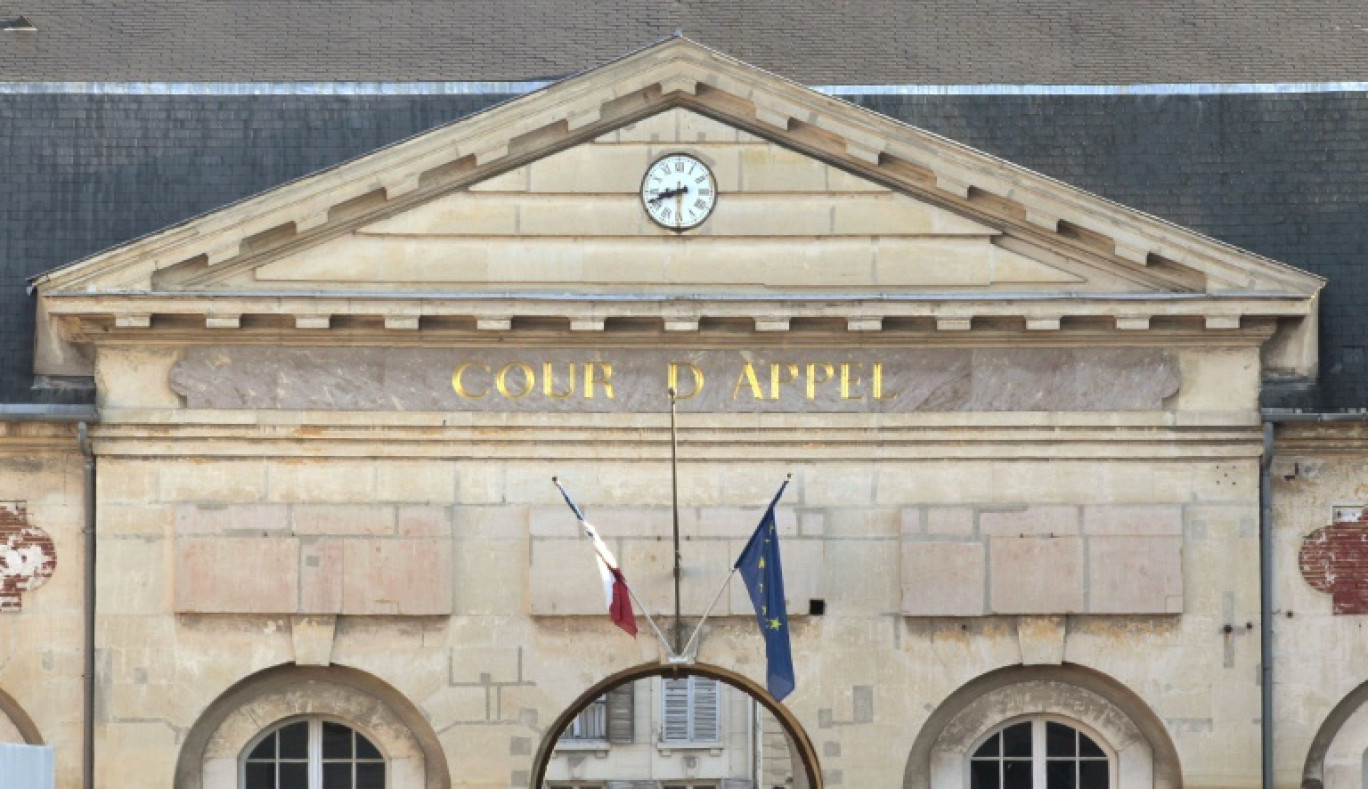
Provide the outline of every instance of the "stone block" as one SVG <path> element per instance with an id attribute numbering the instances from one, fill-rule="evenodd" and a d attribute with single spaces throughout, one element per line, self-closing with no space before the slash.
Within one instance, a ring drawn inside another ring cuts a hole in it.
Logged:
<path id="1" fill-rule="evenodd" d="M 396 507 L 386 505 L 298 504 L 292 507 L 292 525 L 295 535 L 375 536 L 394 534 L 396 523 Z"/>
<path id="2" fill-rule="evenodd" d="M 740 188 L 745 193 L 766 192 L 803 192 L 816 193 L 825 192 L 827 185 L 827 167 L 819 161 L 774 145 L 747 145 L 740 148 Z"/>
<path id="3" fill-rule="evenodd" d="M 873 503 L 874 475 L 872 467 L 867 464 L 825 464 L 819 467 L 807 468 L 802 471 L 803 504 L 807 506 L 836 507 L 861 506 Z"/>
<path id="4" fill-rule="evenodd" d="M 795 539 L 781 539 L 781 559 L 783 566 L 786 605 L 789 617 L 806 616 L 809 611 L 809 601 L 826 599 L 825 546 L 821 539 Z M 754 609 L 743 581 L 738 575 L 730 583 L 728 595 L 719 603 L 716 613 L 725 614 L 729 610 L 733 616 L 754 616 Z M 728 571 L 746 545 L 746 540 L 729 541 L 728 554 L 731 558 L 727 565 Z"/>
<path id="5" fill-rule="evenodd" d="M 504 475 L 504 465 L 485 462 L 465 462 L 458 464 L 456 472 L 456 501 L 466 505 L 503 503 Z"/>
<path id="6" fill-rule="evenodd" d="M 342 592 L 345 569 L 343 562 L 343 542 L 338 538 L 314 537 L 300 539 L 299 592 L 298 612 L 310 614 L 334 614 L 342 612 Z"/>
<path id="7" fill-rule="evenodd" d="M 900 552 L 898 540 L 826 540 L 823 559 L 828 616 L 847 614 L 866 616 L 893 613 L 901 610 Z"/>
<path id="8" fill-rule="evenodd" d="M 927 507 L 926 512 L 926 532 L 931 535 L 944 536 L 958 536 L 963 537 L 972 536 L 975 531 L 975 514 L 973 508 L 967 507 Z"/>
<path id="9" fill-rule="evenodd" d="M 163 501 L 251 502 L 263 499 L 266 491 L 266 471 L 264 462 L 253 460 L 237 460 L 209 461 L 181 458 L 163 463 L 159 468 L 159 498 Z"/>
<path id="10" fill-rule="evenodd" d="M 454 608 L 459 614 L 467 616 L 510 616 L 525 617 L 528 612 L 529 587 L 528 544 L 526 540 L 474 540 L 457 542 L 454 557 Z M 584 571 L 580 575 L 590 574 L 598 587 L 597 574 L 593 567 L 577 562 Z M 584 561 L 592 563 L 591 559 L 584 557 Z M 602 591 L 597 594 L 602 601 Z"/>
<path id="11" fill-rule="evenodd" d="M 570 193 L 623 193 L 634 194 L 638 191 L 643 173 L 651 161 L 650 149 L 645 145 L 584 145 L 572 148 L 535 161 L 529 165 L 529 184 L 531 192 Z"/>
<path id="12" fill-rule="evenodd" d="M 266 532 L 277 533 L 288 532 L 290 528 L 290 513 L 287 505 L 273 504 L 210 504 L 181 504 L 175 507 L 175 532 L 178 536 L 221 535 L 236 533 L 252 532 L 259 536 Z"/>
<path id="13" fill-rule="evenodd" d="M 101 502 L 97 510 L 98 523 L 97 531 L 105 536 L 153 536 L 160 537 L 171 536 L 174 510 L 168 505 L 146 505 L 107 503 Z"/>
<path id="14" fill-rule="evenodd" d="M 296 665 L 330 666 L 336 627 L 336 616 L 291 616 L 291 637 Z"/>
<path id="15" fill-rule="evenodd" d="M 167 540 L 129 539 L 108 539 L 100 538 L 97 549 L 98 557 L 102 567 L 120 568 L 120 572 L 100 572 L 97 577 L 97 594 L 102 615 L 135 614 L 165 614 L 170 593 L 171 579 L 167 571 Z M 73 558 L 80 556 L 73 551 Z"/>
<path id="16" fill-rule="evenodd" d="M 603 584 L 595 567 L 593 550 L 588 540 L 534 538 L 531 543 L 529 599 L 530 613 L 535 616 L 552 616 L 606 614 L 607 608 Z M 639 577 L 632 566 L 627 573 L 628 581 L 635 586 Z M 614 541 L 610 540 L 608 545 L 616 550 Z"/>
<path id="17" fill-rule="evenodd" d="M 1083 542 L 1079 537 L 992 537 L 989 541 L 989 599 L 991 612 L 1001 614 L 1059 614 L 1084 612 Z"/>
<path id="18" fill-rule="evenodd" d="M 962 504 L 968 501 L 992 501 L 996 499 L 991 477 L 991 463 L 971 461 L 967 462 L 944 462 L 909 464 L 884 464 L 877 470 L 877 504 L 889 506 L 905 506 L 913 504 Z"/>
<path id="19" fill-rule="evenodd" d="M 157 464 L 147 461 L 125 460 L 114 460 L 102 458 L 99 465 L 97 480 L 97 495 L 101 506 L 116 503 L 144 503 L 158 499 L 158 475 Z"/>
<path id="20" fill-rule="evenodd" d="M 411 503 L 449 503 L 455 500 L 456 488 L 455 469 L 448 461 L 432 462 L 383 462 L 376 465 L 375 472 L 375 500 Z"/>
<path id="21" fill-rule="evenodd" d="M 1078 534 L 1079 529 L 1079 514 L 1077 506 L 1025 506 L 1011 509 L 981 509 L 979 515 L 980 533 L 985 536 L 1054 536 Z"/>
<path id="22" fill-rule="evenodd" d="M 473 684 L 510 683 L 521 680 L 521 651 L 516 647 L 480 647 L 458 646 L 451 650 L 450 663 L 450 682 L 454 684 Z"/>
<path id="23" fill-rule="evenodd" d="M 696 113 L 680 110 L 674 110 L 677 117 L 677 132 L 675 141 L 686 143 L 726 143 L 737 142 L 739 129 Z"/>
<path id="24" fill-rule="evenodd" d="M 529 532 L 529 508 L 524 506 L 456 506 L 452 513 L 453 536 L 458 540 L 482 541 L 493 540 L 525 539 Z M 561 522 L 550 536 L 561 538 L 577 536 L 579 528 L 578 523 L 567 508 L 562 508 L 563 517 L 568 518 L 569 524 Z M 549 513 L 553 508 L 544 508 Z"/>
<path id="25" fill-rule="evenodd" d="M 622 550 L 619 556 L 626 577 L 633 590 L 642 601 L 658 610 L 673 609 L 673 546 L 669 540 L 630 539 L 622 541 Z M 681 606 L 685 615 L 700 616 L 716 594 L 736 557 L 730 550 L 731 540 L 694 540 L 682 544 Z M 600 591 L 598 614 L 607 611 L 604 596 Z M 596 574 L 592 567 L 589 572 Z"/>
<path id="26" fill-rule="evenodd" d="M 440 615 L 452 613 L 452 562 L 450 541 L 435 539 L 352 539 L 343 541 L 343 575 L 342 614 Z"/>
<path id="27" fill-rule="evenodd" d="M 830 538 L 895 538 L 900 535 L 902 528 L 901 511 L 897 509 L 851 508 L 833 507 L 827 510 L 825 522 L 825 535 Z"/>
<path id="28" fill-rule="evenodd" d="M 397 512 L 397 531 L 399 536 L 409 538 L 450 537 L 453 516 L 451 507 L 431 505 L 417 505 L 413 506 L 399 506 Z"/>
<path id="29" fill-rule="evenodd" d="M 985 566 L 984 545 L 977 542 L 903 542 L 901 549 L 901 612 L 907 616 L 979 616 L 984 614 Z"/>
<path id="30" fill-rule="evenodd" d="M 174 573 L 175 579 L 174 610 L 179 613 L 290 613 L 296 610 L 298 598 L 299 563 L 299 541 L 293 538 L 277 537 L 255 538 L 205 537 L 176 540 Z"/>
<path id="31" fill-rule="evenodd" d="M 1064 658 L 1066 630 L 1065 618 L 1061 616 L 1035 616 L 1031 617 L 1019 617 L 1017 623 L 1018 642 L 1021 653 L 1021 661 L 1023 665 L 1060 665 Z"/>
<path id="32" fill-rule="evenodd" d="M 1182 535 L 1183 513 L 1180 505 L 1092 505 L 1083 507 L 1083 529 L 1085 534 L 1114 535 Z"/>
<path id="33" fill-rule="evenodd" d="M 269 469 L 269 500 L 280 502 L 367 502 L 375 499 L 375 467 L 368 462 L 330 461 L 306 461 L 273 463 Z"/>
<path id="34" fill-rule="evenodd" d="M 696 510 L 696 535 L 705 538 L 715 537 L 732 539 L 737 538 L 748 539 L 757 527 L 764 514 L 765 504 L 755 507 L 746 508 L 736 507 L 707 507 Z M 794 508 L 781 506 L 775 509 L 775 525 L 781 539 L 796 536 L 798 532 L 798 517 Z M 686 521 L 681 512 L 681 534 L 690 534 L 684 528 Z M 664 534 L 670 536 L 668 528 Z"/>
<path id="35" fill-rule="evenodd" d="M 1154 614 L 1183 613 L 1182 537 L 1178 536 L 1095 536 L 1089 539 L 1089 612 L 1103 614 Z"/>

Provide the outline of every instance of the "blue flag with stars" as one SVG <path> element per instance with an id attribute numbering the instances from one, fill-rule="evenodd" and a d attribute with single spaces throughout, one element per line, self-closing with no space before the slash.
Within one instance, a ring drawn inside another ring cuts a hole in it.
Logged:
<path id="1" fill-rule="evenodd" d="M 755 609 L 760 629 L 766 645 L 767 667 L 767 689 L 777 701 L 784 699 L 796 687 L 788 626 L 779 545 L 774 510 L 788 483 L 786 479 L 772 501 L 735 565 L 745 582 Z"/>

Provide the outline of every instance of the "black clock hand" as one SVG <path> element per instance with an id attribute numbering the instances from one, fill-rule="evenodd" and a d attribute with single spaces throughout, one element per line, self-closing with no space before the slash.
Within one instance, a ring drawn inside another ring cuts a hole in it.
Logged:
<path id="1" fill-rule="evenodd" d="M 652 205 L 657 204 L 661 201 L 682 194 L 687 194 L 689 190 L 688 186 L 686 185 L 671 190 L 667 190 L 648 200 Z"/>

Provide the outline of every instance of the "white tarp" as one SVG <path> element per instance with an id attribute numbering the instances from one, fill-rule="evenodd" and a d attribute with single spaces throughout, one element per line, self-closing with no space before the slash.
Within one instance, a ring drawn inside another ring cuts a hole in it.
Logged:
<path id="1" fill-rule="evenodd" d="M 0 743 L 0 787 L 7 789 L 55 789 L 55 758 L 54 749 L 50 746 L 6 744 Z"/>

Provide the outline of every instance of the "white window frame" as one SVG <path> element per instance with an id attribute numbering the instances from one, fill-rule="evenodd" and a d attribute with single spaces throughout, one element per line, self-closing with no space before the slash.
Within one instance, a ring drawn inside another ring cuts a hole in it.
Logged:
<path id="1" fill-rule="evenodd" d="M 1119 785 L 1119 759 L 1117 753 L 1103 737 L 1089 727 L 1069 718 L 1047 714 L 1036 714 L 1016 717 L 1001 722 L 976 739 L 964 755 L 964 789 L 970 789 L 972 777 L 970 766 L 975 753 L 990 739 L 1006 729 L 1024 722 L 1031 722 L 1031 744 L 1032 786 L 1036 789 L 1047 789 L 1046 724 L 1052 722 L 1074 729 L 1089 737 L 1102 751 L 1106 757 L 1108 769 L 1108 789 L 1117 789 Z"/>
<path id="2" fill-rule="evenodd" d="M 390 759 L 373 737 L 348 721 L 330 716 L 313 715 L 293 717 L 278 721 L 266 727 L 251 739 L 238 757 L 238 787 L 246 787 L 246 770 L 249 756 L 262 741 L 281 729 L 304 720 L 308 723 L 307 770 L 309 789 L 320 789 L 323 785 L 323 760 L 322 750 L 323 740 L 322 727 L 325 722 L 334 723 L 344 726 L 365 738 L 381 755 L 384 766 L 385 785 L 390 787 L 391 777 Z"/>

